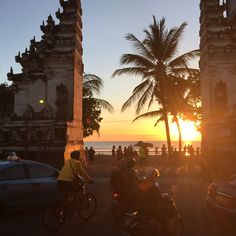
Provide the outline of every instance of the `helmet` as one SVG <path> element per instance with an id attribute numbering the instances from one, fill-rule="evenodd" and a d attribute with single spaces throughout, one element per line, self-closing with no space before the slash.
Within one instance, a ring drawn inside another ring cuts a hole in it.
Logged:
<path id="1" fill-rule="evenodd" d="M 127 168 L 133 168 L 135 166 L 136 160 L 133 158 L 127 158 L 126 162 L 127 164 L 126 163 Z"/>
<path id="2" fill-rule="evenodd" d="M 72 151 L 70 155 L 71 158 L 73 159 L 80 160 L 80 151 L 76 150 L 77 151 Z"/>
<path id="3" fill-rule="evenodd" d="M 160 175 L 160 173 L 158 169 L 154 168 L 148 168 L 146 172 L 146 175 L 147 179 L 152 180 L 156 180 Z"/>

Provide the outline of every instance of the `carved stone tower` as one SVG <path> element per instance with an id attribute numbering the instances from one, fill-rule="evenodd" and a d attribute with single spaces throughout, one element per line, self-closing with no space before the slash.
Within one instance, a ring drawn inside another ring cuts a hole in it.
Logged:
<path id="1" fill-rule="evenodd" d="M 30 42 L 30 46 L 21 55 L 20 51 L 15 60 L 22 65 L 22 73 L 18 74 L 14 74 L 12 68 L 7 78 L 12 81 L 15 89 L 14 102 L 14 110 L 11 116 L 6 119 L 0 120 L 1 125 L 0 132 L 0 148 L 4 151 L 16 151 L 26 158 L 38 159 L 42 161 L 55 163 L 63 161 L 63 154 L 66 159 L 71 151 L 83 148 L 82 109 L 82 76 L 83 72 L 82 53 L 82 12 L 80 0 L 60 0 L 61 9 L 56 12 L 56 16 L 59 20 L 59 24 L 56 24 L 51 15 L 48 18 L 40 27 L 43 33 L 42 40 L 37 43 L 34 37 Z"/>
<path id="2" fill-rule="evenodd" d="M 202 145 L 203 151 L 211 149 L 213 147 L 219 153 L 221 157 L 229 157 L 236 154 L 236 13 L 236 2 L 231 0 L 224 1 L 214 0 L 201 0 L 200 8 L 201 12 L 200 19 L 200 43 L 201 57 L 200 61 L 201 79 L 202 102 L 203 122 L 203 134 Z"/>

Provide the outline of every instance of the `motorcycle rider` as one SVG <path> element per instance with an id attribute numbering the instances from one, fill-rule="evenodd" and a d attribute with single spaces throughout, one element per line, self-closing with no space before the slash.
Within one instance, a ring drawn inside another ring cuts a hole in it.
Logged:
<path id="1" fill-rule="evenodd" d="M 161 194 L 157 180 L 160 175 L 160 172 L 155 168 L 148 168 L 146 172 L 146 179 L 141 182 L 138 187 L 140 193 L 139 196 L 139 200 L 138 209 L 140 213 L 146 217 L 154 219 L 158 218 L 160 213 L 159 211 L 161 200 L 162 199 Z"/>
<path id="2" fill-rule="evenodd" d="M 120 159 L 118 163 L 118 166 L 119 170 L 111 173 L 110 186 L 112 190 L 120 194 L 120 204 L 125 212 L 129 210 L 134 208 L 134 203 L 135 203 L 134 199 L 136 199 L 135 195 L 137 194 L 138 190 L 138 186 L 140 182 L 140 180 L 136 172 L 133 167 L 135 166 L 135 162 L 136 162 L 134 158 L 128 158 L 124 159 Z"/>

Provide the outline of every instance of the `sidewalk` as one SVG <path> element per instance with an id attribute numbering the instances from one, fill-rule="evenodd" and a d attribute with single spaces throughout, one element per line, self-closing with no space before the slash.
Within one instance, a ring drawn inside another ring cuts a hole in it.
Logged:
<path id="1" fill-rule="evenodd" d="M 137 169 L 141 171 L 141 172 L 145 172 L 145 169 L 151 167 L 157 168 L 159 170 L 162 177 L 182 177 L 195 178 L 198 174 L 198 169 L 194 161 L 190 160 L 182 160 L 177 162 L 179 163 L 170 163 L 169 161 L 159 157 L 151 156 L 150 156 L 146 162 L 145 165 L 141 165 L 138 159 L 135 166 L 136 170 Z M 106 155 L 99 155 L 101 156 L 96 156 L 94 161 L 90 162 L 88 165 L 88 172 L 89 172 L 91 176 L 98 177 L 109 177 L 112 171 L 116 170 L 117 168 L 117 161 L 112 156 Z"/>

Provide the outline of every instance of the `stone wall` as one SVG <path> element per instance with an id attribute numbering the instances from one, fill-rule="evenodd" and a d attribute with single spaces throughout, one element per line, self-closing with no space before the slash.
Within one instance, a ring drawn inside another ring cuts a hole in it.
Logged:
<path id="1" fill-rule="evenodd" d="M 45 158 L 44 163 L 55 156 L 62 158 L 69 157 L 70 152 L 74 150 L 83 150 L 82 105 L 82 85 L 83 81 L 82 44 L 82 15 L 81 5 L 79 0 L 60 0 L 61 9 L 56 12 L 56 16 L 59 20 L 59 24 L 56 25 L 51 14 L 48 18 L 40 27 L 43 33 L 41 41 L 36 42 L 34 37 L 30 42 L 29 50 L 27 48 L 23 54 L 19 52 L 16 58 L 16 62 L 20 63 L 22 67 L 22 73 L 15 74 L 11 68 L 8 78 L 12 82 L 15 89 L 14 104 L 14 115 L 0 121 L 0 137 L 2 140 L 0 143 L 0 149 L 6 152 L 11 151 L 17 151 L 25 158 L 34 158 L 35 156 L 41 160 Z M 61 163 L 60 159 L 57 163 Z"/>

